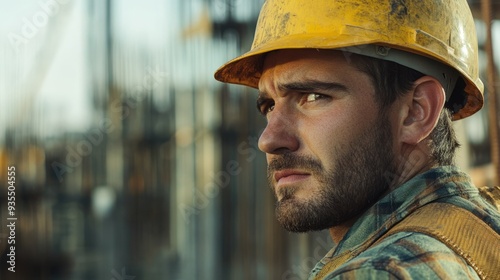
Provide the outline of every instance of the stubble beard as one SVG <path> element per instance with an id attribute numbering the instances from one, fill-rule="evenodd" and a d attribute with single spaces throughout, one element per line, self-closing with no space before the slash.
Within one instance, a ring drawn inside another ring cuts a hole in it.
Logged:
<path id="1" fill-rule="evenodd" d="M 298 156 L 290 153 L 284 154 L 270 162 L 268 168 L 268 181 L 276 196 L 281 197 L 276 204 L 276 217 L 280 224 L 288 231 L 297 232 L 318 231 L 342 224 L 361 214 L 374 204 L 389 187 L 389 183 L 384 175 L 394 171 L 392 144 L 392 136 L 388 121 L 384 118 L 380 118 L 376 125 L 359 137 L 356 141 L 352 141 L 347 145 L 336 149 L 336 161 L 333 170 L 325 170 L 318 160 L 310 157 Z M 289 186 L 278 189 L 279 195 L 275 189 L 272 177 L 274 171 L 289 168 L 298 168 L 309 171 L 319 187 L 312 189 L 308 199 L 298 198 L 294 195 L 299 188 L 307 191 L 308 186 Z"/>

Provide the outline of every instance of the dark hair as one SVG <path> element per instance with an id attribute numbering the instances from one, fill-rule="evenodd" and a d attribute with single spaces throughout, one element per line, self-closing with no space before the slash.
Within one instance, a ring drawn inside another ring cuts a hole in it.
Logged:
<path id="1" fill-rule="evenodd" d="M 403 96 L 412 89 L 415 81 L 425 75 L 420 72 L 393 62 L 354 54 L 350 54 L 348 59 L 352 61 L 356 67 L 370 76 L 374 85 L 376 94 L 376 100 L 380 105 L 382 111 L 388 108 L 399 96 Z M 451 113 L 450 109 L 445 107 L 442 111 L 436 126 L 430 135 L 430 140 L 428 144 L 433 160 L 440 165 L 450 165 L 454 163 L 455 150 L 460 146 L 456 138 L 452 124 Z"/>

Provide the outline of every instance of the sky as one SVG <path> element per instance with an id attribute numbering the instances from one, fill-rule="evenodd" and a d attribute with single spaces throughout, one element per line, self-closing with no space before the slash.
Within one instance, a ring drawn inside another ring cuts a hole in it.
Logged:
<path id="1" fill-rule="evenodd" d="M 1 0 L 1 4 L 9 9 L 0 9 L 0 35 L 0 53 L 10 61 L 2 67 L 7 74 L 0 76 L 0 82 L 5 85 L 0 90 L 0 103 L 8 106 L 8 110 L 1 110 L 0 131 L 4 130 L 7 125 L 14 123 L 22 124 L 32 122 L 33 130 L 39 130 L 41 135 L 48 136 L 56 135 L 64 131 L 85 131 L 91 124 L 91 96 L 89 85 L 88 65 L 93 59 L 89 58 L 87 36 L 87 0 L 73 0 L 9 1 Z M 157 0 L 140 1 L 122 0 L 114 1 L 117 33 L 117 39 L 125 40 L 129 38 L 150 46 L 162 44 L 162 37 L 150 35 L 161 28 L 171 35 L 172 30 L 179 29 L 176 25 L 175 16 L 165 17 L 163 11 L 176 11 L 175 7 L 167 7 L 167 1 Z M 33 122 L 33 118 L 43 118 L 37 122 Z M 22 44 L 15 45 L 24 38 Z"/>
<path id="2" fill-rule="evenodd" d="M 84 120 L 88 119 L 90 104 L 86 67 L 88 59 L 86 48 L 86 22 L 84 0 L 72 0 L 64 4 L 53 1 L 11 1 L 3 6 L 9 6 L 9 9 L 2 9 L 0 13 L 0 31 L 3 35 L 0 44 L 0 53 L 6 55 L 7 65 L 3 65 L 9 73 L 0 78 L 7 86 L 0 92 L 2 104 L 8 105 L 7 110 L 3 110 L 2 125 L 11 124 L 28 125 L 33 122 L 33 130 L 43 130 L 42 133 L 57 133 L 61 128 L 79 130 L 83 129 L 89 124 Z M 44 6 L 40 3 L 56 3 L 51 6 Z M 33 119 L 46 124 L 42 126 Z"/>

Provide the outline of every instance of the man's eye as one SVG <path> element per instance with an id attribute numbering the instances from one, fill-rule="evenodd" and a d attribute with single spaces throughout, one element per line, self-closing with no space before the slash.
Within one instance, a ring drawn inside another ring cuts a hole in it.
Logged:
<path id="1" fill-rule="evenodd" d="M 323 95 L 315 93 L 308 93 L 306 96 L 306 101 L 309 102 L 315 101 L 322 98 L 323 96 Z"/>
<path id="2" fill-rule="evenodd" d="M 259 108 L 260 113 L 264 115 L 264 116 L 268 114 L 269 112 L 273 111 L 275 106 L 274 102 L 270 101 L 269 101 L 260 105 Z"/>

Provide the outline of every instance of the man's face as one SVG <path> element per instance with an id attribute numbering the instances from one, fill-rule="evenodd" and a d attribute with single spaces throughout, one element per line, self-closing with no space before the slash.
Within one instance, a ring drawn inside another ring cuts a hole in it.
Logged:
<path id="1" fill-rule="evenodd" d="M 287 230 L 299 232 L 326 229 L 343 223 L 360 214 L 373 204 L 388 188 L 387 176 L 394 170 L 392 162 L 393 156 L 391 125 L 386 114 L 381 113 L 375 99 L 375 94 L 371 79 L 348 62 L 350 57 L 340 52 L 311 50 L 281 50 L 267 55 L 259 85 L 258 107 L 266 116 L 268 123 L 259 140 L 259 148 L 266 153 L 268 165 L 268 175 L 269 183 L 277 198 L 276 212 L 278 220 Z"/>

